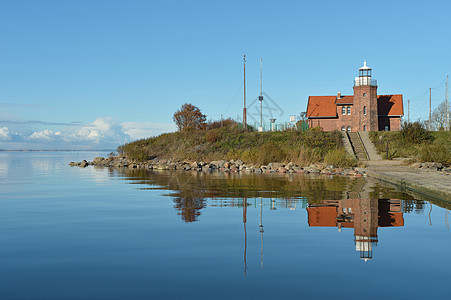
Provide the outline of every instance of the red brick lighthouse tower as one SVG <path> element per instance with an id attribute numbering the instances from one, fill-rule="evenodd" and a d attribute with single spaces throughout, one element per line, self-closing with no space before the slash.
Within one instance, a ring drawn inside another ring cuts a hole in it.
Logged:
<path id="1" fill-rule="evenodd" d="M 366 61 L 364 61 L 364 66 L 359 69 L 359 76 L 355 78 L 354 84 L 353 113 L 353 131 L 378 131 L 378 122 L 377 99 L 377 81 L 371 78 L 371 69 L 366 65 Z"/>

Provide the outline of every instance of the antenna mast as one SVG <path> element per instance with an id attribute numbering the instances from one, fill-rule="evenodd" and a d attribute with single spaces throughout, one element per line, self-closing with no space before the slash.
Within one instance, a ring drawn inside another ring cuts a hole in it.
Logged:
<path id="1" fill-rule="evenodd" d="M 262 113 L 262 104 L 263 100 L 262 89 L 262 57 L 260 60 L 260 97 L 259 95 L 258 99 L 260 102 L 260 126 L 259 131 L 263 131 Z"/>
<path id="2" fill-rule="evenodd" d="M 246 102 L 246 81 L 245 74 L 246 76 L 245 70 L 245 66 L 246 60 L 245 55 L 243 55 L 244 71 L 244 99 L 243 116 L 243 126 L 246 131 L 247 127 L 247 119 Z"/>
<path id="3" fill-rule="evenodd" d="M 431 131 L 432 131 L 432 122 L 431 107 L 432 107 L 431 100 L 432 102 L 431 97 L 431 88 L 429 88 L 429 126 L 428 130 Z"/>
<path id="4" fill-rule="evenodd" d="M 448 74 L 447 76 L 445 90 L 445 98 L 446 116 L 446 123 L 445 121 L 446 126 L 445 131 L 449 131 L 450 129 L 450 116 L 449 95 L 449 87 Z"/>

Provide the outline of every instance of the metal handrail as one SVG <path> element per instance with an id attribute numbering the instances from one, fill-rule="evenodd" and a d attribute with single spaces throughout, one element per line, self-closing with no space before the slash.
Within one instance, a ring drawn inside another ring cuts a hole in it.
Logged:
<path id="1" fill-rule="evenodd" d="M 354 86 L 364 86 L 368 85 L 373 86 L 377 86 L 377 80 L 375 79 L 362 79 L 366 77 L 359 77 L 359 79 L 354 80 Z"/>

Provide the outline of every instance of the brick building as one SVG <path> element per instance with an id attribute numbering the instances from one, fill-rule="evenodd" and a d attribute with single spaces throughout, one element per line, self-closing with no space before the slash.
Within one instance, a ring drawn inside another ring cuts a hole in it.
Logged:
<path id="1" fill-rule="evenodd" d="M 401 128 L 401 118 L 403 115 L 403 99 L 401 94 L 385 95 L 377 95 L 377 81 L 371 77 L 372 70 L 367 66 L 365 61 L 364 66 L 359 69 L 359 76 L 354 79 L 354 95 L 343 95 L 339 92 L 336 96 L 309 96 L 307 108 L 307 115 L 309 127 L 320 127 L 326 131 L 338 130 L 347 131 L 399 131 Z"/>

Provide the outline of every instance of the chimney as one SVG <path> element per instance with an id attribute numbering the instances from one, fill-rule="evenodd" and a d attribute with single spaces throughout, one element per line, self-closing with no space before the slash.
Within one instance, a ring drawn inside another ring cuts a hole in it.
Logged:
<path id="1" fill-rule="evenodd" d="M 341 99 L 341 92 L 338 92 L 337 97 L 337 99 Z"/>

